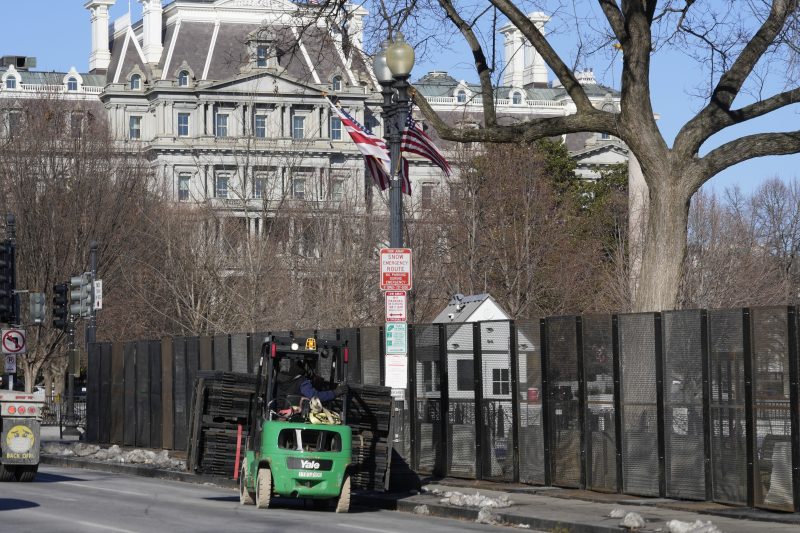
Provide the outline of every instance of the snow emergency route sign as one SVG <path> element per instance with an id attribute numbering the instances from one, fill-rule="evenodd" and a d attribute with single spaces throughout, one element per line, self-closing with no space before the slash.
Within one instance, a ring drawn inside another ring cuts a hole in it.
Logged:
<path id="1" fill-rule="evenodd" d="M 403 291 L 408 291 L 412 289 L 412 258 L 411 249 L 407 248 L 382 248 L 380 251 L 380 290 Z"/>
<path id="2" fill-rule="evenodd" d="M 2 329 L 2 354 L 26 354 L 26 339 L 24 330 L 18 329 Z"/>

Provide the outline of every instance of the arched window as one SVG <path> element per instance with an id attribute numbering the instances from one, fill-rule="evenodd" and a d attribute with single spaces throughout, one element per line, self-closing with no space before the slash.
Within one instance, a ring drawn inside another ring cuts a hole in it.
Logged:
<path id="1" fill-rule="evenodd" d="M 517 105 L 523 104 L 522 103 L 522 97 L 521 93 L 517 92 L 515 92 L 512 97 L 512 104 Z"/>
<path id="2" fill-rule="evenodd" d="M 341 91 L 342 89 L 342 78 L 339 76 L 334 76 L 332 80 L 332 90 L 335 91 Z"/>
<path id="3" fill-rule="evenodd" d="M 5 85 L 6 89 L 16 89 L 17 85 L 16 78 L 10 76 L 5 80 Z"/>
<path id="4" fill-rule="evenodd" d="M 178 76 L 178 85 L 182 87 L 187 87 L 189 84 L 189 75 L 188 71 L 185 70 L 181 70 Z"/>
<path id="5" fill-rule="evenodd" d="M 78 89 L 78 82 L 76 78 L 72 77 L 70 77 L 67 82 L 67 90 L 70 91 L 77 91 Z"/>
<path id="6" fill-rule="evenodd" d="M 135 74 L 131 76 L 130 81 L 130 89 L 133 90 L 139 90 L 141 87 L 141 77 L 139 74 Z"/>
<path id="7" fill-rule="evenodd" d="M 467 96 L 466 91 L 460 89 L 457 93 L 457 102 L 460 103 L 465 103 L 467 98 Z"/>

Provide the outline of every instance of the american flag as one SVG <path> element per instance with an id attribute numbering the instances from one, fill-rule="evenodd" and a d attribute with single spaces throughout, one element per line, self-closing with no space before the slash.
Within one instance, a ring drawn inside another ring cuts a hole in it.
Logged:
<path id="1" fill-rule="evenodd" d="M 348 134 L 364 157 L 366 167 L 370 173 L 375 184 L 383 191 L 390 187 L 390 157 L 385 141 L 376 135 L 369 129 L 362 125 L 346 111 L 335 105 L 329 100 L 331 106 L 334 112 L 339 118 Z M 403 157 L 399 172 L 402 183 L 402 190 L 407 194 L 411 195 L 411 187 L 408 175 L 408 162 Z"/>
<path id="2" fill-rule="evenodd" d="M 412 112 L 413 108 L 409 105 L 406 124 L 402 134 L 401 151 L 419 155 L 429 160 L 443 171 L 447 177 L 451 175 L 451 168 L 446 159 L 423 130 L 421 126 L 413 119 Z"/>

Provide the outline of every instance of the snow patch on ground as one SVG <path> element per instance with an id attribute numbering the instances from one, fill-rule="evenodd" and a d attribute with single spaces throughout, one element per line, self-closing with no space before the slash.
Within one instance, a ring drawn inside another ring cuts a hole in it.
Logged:
<path id="1" fill-rule="evenodd" d="M 185 461 L 170 457 L 167 450 L 156 452 L 151 450 L 139 449 L 124 450 L 117 445 L 113 445 L 107 448 L 103 448 L 97 445 L 78 442 L 66 443 L 56 442 L 47 442 L 42 444 L 41 453 L 49 455 L 68 457 L 81 457 L 103 462 L 145 465 L 172 470 L 186 470 Z"/>
<path id="2" fill-rule="evenodd" d="M 482 495 L 478 492 L 471 494 L 466 494 L 455 491 L 442 491 L 438 489 L 424 489 L 425 492 L 439 496 L 441 496 L 440 503 L 448 504 L 459 507 L 467 507 L 483 509 L 484 508 L 503 508 L 510 507 L 514 502 L 504 495 L 497 498 Z"/>
<path id="3" fill-rule="evenodd" d="M 645 521 L 641 515 L 634 512 L 630 512 L 625 515 L 620 524 L 620 526 L 625 528 L 632 529 L 640 529 L 645 527 Z"/>
<path id="4" fill-rule="evenodd" d="M 719 529 L 711 522 L 705 522 L 698 520 L 692 523 L 679 521 L 680 520 L 671 520 L 666 523 L 669 533 L 721 533 Z"/>

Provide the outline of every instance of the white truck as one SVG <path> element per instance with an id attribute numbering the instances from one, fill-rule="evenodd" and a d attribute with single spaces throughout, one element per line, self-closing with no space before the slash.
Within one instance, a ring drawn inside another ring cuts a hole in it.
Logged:
<path id="1" fill-rule="evenodd" d="M 0 456 L 0 481 L 13 481 L 30 482 L 34 480 L 38 471 L 40 444 L 40 427 L 42 412 L 44 405 L 44 392 L 29 393 L 5 390 L 0 390 L 0 419 L 2 423 L 0 434 L 0 448 L 3 452 Z"/>

